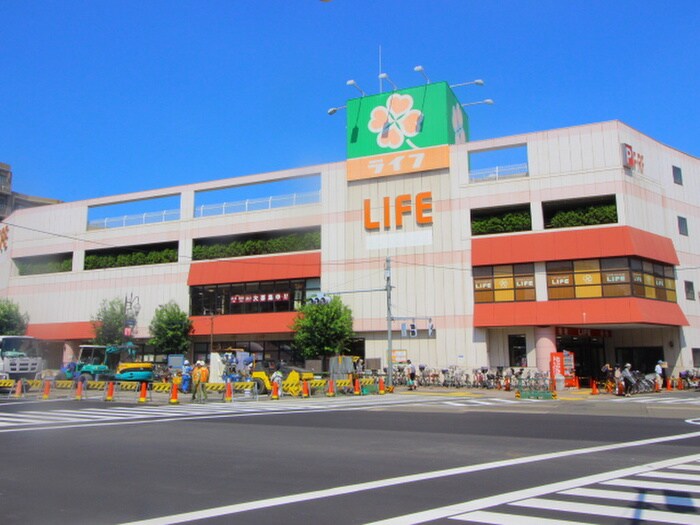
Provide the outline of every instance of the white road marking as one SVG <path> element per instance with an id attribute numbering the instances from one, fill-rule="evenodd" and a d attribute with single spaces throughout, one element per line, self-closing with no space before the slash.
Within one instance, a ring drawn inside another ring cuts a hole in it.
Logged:
<path id="1" fill-rule="evenodd" d="M 532 498 L 511 503 L 512 506 L 553 511 L 569 512 L 633 520 L 641 522 L 650 521 L 657 521 L 665 523 L 680 525 L 700 525 L 700 516 L 687 513 L 677 513 L 630 507 L 619 507 L 587 503 L 579 503 L 542 498 Z"/>
<path id="2" fill-rule="evenodd" d="M 560 458 L 682 440 L 700 437 L 700 431 L 680 435 L 670 436 L 542 454 L 520 458 L 511 459 L 402 476 L 391 478 L 259 500 L 130 522 L 122 525 L 168 525 L 237 514 L 250 511 L 344 495 L 394 486 L 499 468 L 533 463 Z M 425 522 L 514 501 L 603 481 L 616 477 L 633 475 L 645 471 L 700 459 L 700 453 L 691 456 L 660 461 L 644 465 L 594 475 L 532 488 L 413 514 L 376 522 L 375 525 L 405 525 Z"/>
<path id="3" fill-rule="evenodd" d="M 483 523 L 491 525 L 586 525 L 595 525 L 588 522 L 570 521 L 565 521 L 558 519 L 550 519 L 538 517 L 521 516 L 517 516 L 517 521 L 514 520 L 515 517 L 511 514 L 507 514 L 485 511 L 475 511 L 462 516 L 453 516 L 451 519 L 463 521 L 469 521 Z"/>
<path id="4" fill-rule="evenodd" d="M 640 495 L 636 492 L 631 492 L 612 490 L 606 490 L 586 488 L 583 487 L 560 492 L 560 494 L 573 496 L 633 502 L 639 501 Z M 700 507 L 700 498 L 686 497 L 652 494 L 644 494 L 644 503 L 668 505 L 683 507 Z"/>

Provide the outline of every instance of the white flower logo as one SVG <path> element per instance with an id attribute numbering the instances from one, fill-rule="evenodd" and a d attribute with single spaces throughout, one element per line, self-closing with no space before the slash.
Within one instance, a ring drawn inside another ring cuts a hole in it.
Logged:
<path id="1" fill-rule="evenodd" d="M 378 147 L 396 149 L 402 146 L 404 141 L 413 149 L 419 148 L 410 141 L 408 137 L 414 137 L 421 131 L 423 116 L 421 111 L 413 109 L 413 98 L 409 95 L 392 94 L 387 98 L 386 106 L 376 106 L 371 113 L 368 129 L 377 134 Z"/>

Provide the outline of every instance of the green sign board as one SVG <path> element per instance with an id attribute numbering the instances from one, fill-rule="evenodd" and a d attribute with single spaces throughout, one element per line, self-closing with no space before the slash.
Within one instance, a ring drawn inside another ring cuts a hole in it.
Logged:
<path id="1" fill-rule="evenodd" d="M 352 99 L 347 102 L 347 155 L 348 159 L 451 144 L 458 144 L 468 141 L 468 117 L 447 82 L 439 82 L 381 94 Z"/>

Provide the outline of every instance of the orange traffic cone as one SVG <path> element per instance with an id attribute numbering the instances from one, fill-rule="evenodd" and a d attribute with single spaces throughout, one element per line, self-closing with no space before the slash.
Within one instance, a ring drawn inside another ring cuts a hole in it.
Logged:
<path id="1" fill-rule="evenodd" d="M 109 381 L 107 385 L 107 388 L 105 396 L 105 401 L 109 402 L 113 401 L 114 397 L 114 394 L 115 384 L 113 381 Z"/>
<path id="2" fill-rule="evenodd" d="M 274 400 L 279 400 L 279 386 L 278 382 L 274 381 L 273 383 L 272 381 L 272 386 L 271 399 Z"/>
<path id="3" fill-rule="evenodd" d="M 233 389 L 231 381 L 230 380 L 226 382 L 226 388 L 224 398 L 224 402 L 232 402 L 233 400 Z"/>
<path id="4" fill-rule="evenodd" d="M 384 380 L 383 378 L 379 378 L 379 381 L 378 392 L 380 395 L 384 395 L 386 390 L 385 389 L 385 385 Z"/>
<path id="5" fill-rule="evenodd" d="M 47 400 L 49 399 L 50 395 L 51 385 L 51 381 L 45 379 L 44 383 L 44 387 L 43 392 L 42 399 Z"/>
<path id="6" fill-rule="evenodd" d="M 328 385 L 327 397 L 334 397 L 335 395 L 335 387 L 333 379 L 329 380 Z"/>
<path id="7" fill-rule="evenodd" d="M 356 378 L 354 382 L 354 395 L 357 396 L 361 395 L 361 391 L 360 382 L 359 378 Z"/>
<path id="8" fill-rule="evenodd" d="M 511 391 L 511 382 L 510 377 L 506 377 L 505 380 L 505 391 Z"/>
<path id="9" fill-rule="evenodd" d="M 683 390 L 683 381 L 681 377 L 680 376 L 677 380 L 677 390 Z"/>
<path id="10" fill-rule="evenodd" d="M 591 395 L 599 395 L 599 390 L 597 385 L 597 381 L 594 379 L 592 379 L 591 382 Z"/>
<path id="11" fill-rule="evenodd" d="M 621 395 L 620 396 L 624 395 L 624 381 L 619 381 L 618 384 L 617 391 L 617 395 Z"/>
<path id="12" fill-rule="evenodd" d="M 13 397 L 15 398 L 19 398 L 23 397 L 23 381 L 24 380 L 20 379 L 16 382 L 15 392 L 14 390 Z"/>
<path id="13" fill-rule="evenodd" d="M 173 383 L 171 389 L 171 395 L 169 400 L 169 404 L 179 404 L 178 393 L 178 385 Z"/>
<path id="14" fill-rule="evenodd" d="M 673 390 L 672 383 L 670 378 L 667 378 L 666 385 L 666 387 L 668 391 L 672 391 Z"/>
<path id="15" fill-rule="evenodd" d="M 79 380 L 78 379 L 76 386 L 75 400 L 82 400 L 83 398 L 83 381 Z"/>
<path id="16" fill-rule="evenodd" d="M 661 388 L 660 387 L 659 381 L 654 380 L 654 392 L 660 392 Z"/>
<path id="17" fill-rule="evenodd" d="M 309 398 L 310 396 L 310 392 L 308 380 L 304 380 L 302 383 L 302 397 L 305 398 Z"/>
<path id="18" fill-rule="evenodd" d="M 140 403 L 145 403 L 147 402 L 148 390 L 148 385 L 145 381 L 141 383 L 140 393 L 138 401 Z"/>

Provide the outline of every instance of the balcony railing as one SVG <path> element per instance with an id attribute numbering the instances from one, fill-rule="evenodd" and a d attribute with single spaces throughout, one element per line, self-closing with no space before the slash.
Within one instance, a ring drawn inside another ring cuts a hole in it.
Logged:
<path id="1" fill-rule="evenodd" d="M 312 204 L 320 202 L 320 191 L 301 193 L 245 200 L 236 202 L 197 206 L 195 210 L 195 218 L 208 217 L 237 213 L 266 210 L 285 207 Z M 127 227 L 168 222 L 180 220 L 180 210 L 176 209 L 113 217 L 89 221 L 87 230 L 92 230 Z"/>
<path id="2" fill-rule="evenodd" d="M 483 169 L 475 170 L 469 172 L 469 182 L 474 183 L 509 179 L 527 177 L 529 176 L 528 166 L 527 162 L 522 164 L 519 164 L 503 166 L 497 166 Z"/>
<path id="3" fill-rule="evenodd" d="M 304 193 L 297 193 L 289 195 L 274 196 L 240 201 L 198 206 L 195 210 L 195 217 L 209 217 L 213 216 L 264 210 L 301 205 L 312 204 L 320 202 L 320 191 Z"/>

